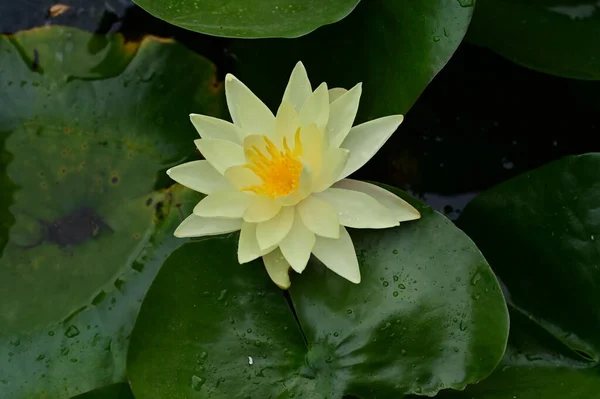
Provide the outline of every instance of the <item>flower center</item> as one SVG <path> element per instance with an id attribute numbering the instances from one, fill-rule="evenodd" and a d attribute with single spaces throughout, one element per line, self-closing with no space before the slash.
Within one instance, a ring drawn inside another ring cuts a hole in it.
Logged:
<path id="1" fill-rule="evenodd" d="M 278 149 L 276 145 L 266 136 L 263 136 L 266 154 L 254 145 L 251 150 L 246 150 L 246 156 L 249 163 L 244 166 L 252 171 L 261 179 L 263 183 L 259 185 L 254 185 L 245 188 L 242 190 L 256 192 L 254 193 L 271 197 L 279 197 L 287 195 L 294 191 L 298 187 L 300 177 L 303 167 L 299 159 L 302 154 L 302 147 L 299 136 L 300 128 L 298 128 L 295 135 L 294 142 L 294 150 L 289 149 L 285 136 L 283 140 L 283 151 Z"/>

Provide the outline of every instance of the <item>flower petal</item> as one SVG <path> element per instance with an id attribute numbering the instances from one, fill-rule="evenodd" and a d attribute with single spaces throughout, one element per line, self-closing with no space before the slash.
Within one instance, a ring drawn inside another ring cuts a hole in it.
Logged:
<path id="1" fill-rule="evenodd" d="M 330 148 L 323 154 L 323 166 L 322 164 L 321 172 L 315 182 L 313 188 L 314 193 L 320 192 L 328 188 L 339 179 L 337 178 L 345 168 L 350 152 L 349 150 L 342 148 Z"/>
<path id="2" fill-rule="evenodd" d="M 198 216 L 207 217 L 234 218 L 238 219 L 242 218 L 246 210 L 252 201 L 253 195 L 245 192 L 235 191 L 222 191 L 216 192 L 207 196 L 198 203 L 193 210 L 193 213 Z"/>
<path id="3" fill-rule="evenodd" d="M 385 207 L 391 211 L 396 219 L 401 222 L 419 219 L 421 216 L 419 211 L 407 202 L 384 188 L 365 182 L 349 179 L 343 179 L 332 186 L 332 187 L 361 192 L 366 194 L 372 197 Z"/>
<path id="4" fill-rule="evenodd" d="M 312 89 L 311 84 L 308 78 L 306 70 L 302 62 L 298 62 L 295 66 L 292 72 L 283 96 L 283 101 L 289 102 L 298 112 L 312 93 Z"/>
<path id="5" fill-rule="evenodd" d="M 217 191 L 226 190 L 232 188 L 231 184 L 206 160 L 200 160 L 185 163 L 174 167 L 167 170 L 168 176 L 175 181 L 193 190 L 206 194 L 211 194 Z"/>
<path id="6" fill-rule="evenodd" d="M 261 250 L 277 245 L 287 236 L 291 229 L 294 221 L 294 207 L 283 207 L 276 216 L 267 221 L 258 224 L 256 228 L 258 245 Z"/>
<path id="7" fill-rule="evenodd" d="M 284 289 L 288 289 L 291 284 L 289 277 L 289 270 L 290 266 L 285 259 L 281 253 L 280 249 L 276 249 L 263 256 L 263 260 L 266 269 L 269 276 L 272 280 L 279 288 Z"/>
<path id="8" fill-rule="evenodd" d="M 317 179 L 320 174 L 323 156 L 323 136 L 321 132 L 314 123 L 307 126 L 301 129 L 300 134 L 300 142 L 302 143 L 303 153 L 302 157 L 303 164 L 309 166 L 313 179 Z"/>
<path id="9" fill-rule="evenodd" d="M 201 138 L 208 139 L 210 138 L 231 141 L 237 144 L 241 144 L 243 134 L 239 127 L 227 121 L 209 116 L 197 114 L 190 114 L 190 120 L 198 132 Z"/>
<path id="10" fill-rule="evenodd" d="M 281 209 L 281 205 L 275 200 L 271 198 L 262 196 L 255 196 L 246 211 L 243 216 L 244 221 L 252 223 L 259 223 L 264 222 L 276 216 Z"/>
<path id="11" fill-rule="evenodd" d="M 295 134 L 298 128 L 301 125 L 299 116 L 293 105 L 287 101 L 283 101 L 280 105 L 277 112 L 275 123 L 275 136 L 277 146 L 282 146 L 284 136 L 286 139 L 288 144 L 294 143 Z"/>
<path id="12" fill-rule="evenodd" d="M 322 192 L 314 195 L 330 204 L 338 213 L 340 224 L 348 227 L 357 228 L 385 228 L 397 226 L 399 223 L 395 217 L 394 213 L 386 208 L 370 196 L 365 193 L 337 188 L 330 188 Z"/>
<path id="13" fill-rule="evenodd" d="M 227 169 L 224 174 L 225 179 L 228 180 L 228 183 L 239 190 L 242 190 L 250 186 L 258 185 L 262 184 L 262 180 L 253 172 L 243 165 L 239 165 L 237 166 L 233 166 Z"/>
<path id="14" fill-rule="evenodd" d="M 243 129 L 246 134 L 262 134 L 271 135 L 274 129 L 275 117 L 266 105 L 245 85 L 232 74 L 227 74 L 225 81 L 226 98 L 229 110 L 234 124 Z"/>
<path id="15" fill-rule="evenodd" d="M 329 142 L 332 147 L 339 147 L 350 131 L 354 122 L 357 112 L 362 91 L 362 84 L 360 83 L 347 92 L 330 104 L 330 113 L 326 131 Z"/>
<path id="16" fill-rule="evenodd" d="M 326 83 L 322 83 L 310 96 L 305 103 L 299 113 L 301 123 L 304 126 L 315 123 L 320 130 L 324 131 L 329 118 L 329 96 Z"/>
<path id="17" fill-rule="evenodd" d="M 279 244 L 279 248 L 286 259 L 293 269 L 298 273 L 302 273 L 306 267 L 309 260 L 311 252 L 315 244 L 315 234 L 305 226 L 299 214 L 297 214 L 295 218 L 291 229 L 289 233 Z"/>
<path id="18" fill-rule="evenodd" d="M 354 247 L 351 239 L 347 231 L 343 226 L 339 226 L 339 239 L 334 239 L 322 237 L 317 237 L 315 246 L 312 252 L 324 265 L 332 271 L 351 282 L 356 284 L 360 283 L 361 279 L 359 266 Z"/>
<path id="19" fill-rule="evenodd" d="M 256 238 L 256 230 L 257 224 L 253 223 L 244 223 L 241 227 L 240 236 L 238 244 L 238 263 L 243 264 L 249 262 L 270 252 L 276 248 L 272 247 L 263 250 L 260 249 Z"/>
<path id="20" fill-rule="evenodd" d="M 338 178 L 341 179 L 346 177 L 357 170 L 365 164 L 383 145 L 394 132 L 403 120 L 403 115 L 394 115 L 373 120 L 357 126 L 353 127 L 341 145 L 341 147 L 350 150 L 348 161 L 344 169 Z"/>
<path id="21" fill-rule="evenodd" d="M 199 150 L 207 161 L 220 173 L 223 174 L 225 170 L 232 166 L 245 164 L 246 160 L 242 146 L 229 141 L 217 139 L 197 139 L 194 142 Z"/>
<path id="22" fill-rule="evenodd" d="M 348 90 L 344 88 L 332 88 L 331 90 L 330 88 L 328 92 L 329 96 L 329 102 L 331 103 L 341 96 L 341 95 L 345 94 Z"/>
<path id="23" fill-rule="evenodd" d="M 328 203 L 312 195 L 311 195 L 297 205 L 298 214 L 299 214 L 305 226 L 314 233 L 320 236 L 334 238 L 339 238 L 339 220 L 337 211 Z"/>
<path id="24" fill-rule="evenodd" d="M 230 233 L 241 229 L 243 221 L 239 219 L 204 218 L 193 214 L 185 219 L 177 228 L 174 233 L 175 237 L 183 238 L 186 237 L 197 237 L 217 235 L 226 233 Z"/>

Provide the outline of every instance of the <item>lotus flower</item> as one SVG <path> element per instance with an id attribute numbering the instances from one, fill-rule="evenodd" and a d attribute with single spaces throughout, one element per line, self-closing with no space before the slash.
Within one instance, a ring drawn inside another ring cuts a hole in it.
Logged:
<path id="1" fill-rule="evenodd" d="M 290 286 L 289 269 L 302 274 L 312 254 L 333 272 L 354 283 L 360 283 L 360 270 L 352 240 L 346 227 L 379 229 L 397 226 L 402 222 L 420 218 L 419 212 L 406 202 L 383 188 L 347 177 L 365 164 L 383 145 L 404 119 L 402 115 L 387 116 L 352 127 L 357 112 L 362 87 L 360 83 L 349 90 L 339 88 L 329 89 L 324 82 L 313 91 L 304 66 L 300 61 L 293 70 L 276 115 L 239 80 L 229 73 L 225 80 L 226 99 L 233 123 L 204 115 L 192 114 L 191 121 L 202 138 L 194 142 L 205 159 L 182 164 L 166 171 L 171 178 L 181 184 L 206 195 L 174 232 L 176 237 L 197 237 L 215 235 L 241 230 L 237 254 L 240 265 L 261 257 L 271 280 L 284 290 Z"/>

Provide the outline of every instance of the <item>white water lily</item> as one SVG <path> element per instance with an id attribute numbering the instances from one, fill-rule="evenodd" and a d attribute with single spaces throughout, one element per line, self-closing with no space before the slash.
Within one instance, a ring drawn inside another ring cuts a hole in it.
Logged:
<path id="1" fill-rule="evenodd" d="M 313 91 L 303 64 L 299 62 L 294 68 L 276 115 L 240 81 L 231 74 L 226 75 L 225 85 L 227 102 L 233 123 L 207 116 L 192 114 L 190 119 L 202 138 L 194 141 L 205 160 L 194 161 L 171 168 L 167 173 L 174 181 L 206 195 L 175 231 L 176 237 L 196 237 L 222 234 L 241 230 L 238 249 L 238 262 L 242 264 L 262 257 L 269 276 L 282 289 L 290 287 L 289 268 L 302 274 L 312 253 L 332 271 L 354 283 L 360 283 L 360 271 L 354 247 L 346 227 L 379 229 L 397 226 L 401 222 L 420 218 L 419 212 L 405 201 L 384 189 L 371 184 L 346 178 L 366 163 L 381 147 L 402 122 L 403 115 L 388 116 L 353 127 L 361 93 L 361 83 L 348 90 L 337 88 L 329 90 L 324 82 Z"/>

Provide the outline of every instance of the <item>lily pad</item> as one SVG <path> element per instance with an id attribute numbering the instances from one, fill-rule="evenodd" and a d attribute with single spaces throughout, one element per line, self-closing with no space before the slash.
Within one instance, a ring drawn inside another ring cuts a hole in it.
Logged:
<path id="1" fill-rule="evenodd" d="M 168 258 L 146 296 L 132 336 L 128 357 L 128 377 L 136 399 L 176 397 L 194 398 L 301 397 L 336 399 L 348 394 L 363 398 L 399 397 L 407 393 L 431 395 L 444 388 L 461 389 L 467 384 L 482 380 L 492 371 L 504 353 L 508 331 L 508 314 L 498 283 L 485 260 L 469 238 L 444 217 L 405 194 L 394 191 L 419 208 L 423 219 L 385 230 L 355 230 L 351 232 L 361 266 L 362 280 L 359 285 L 350 283 L 331 272 L 313 258 L 302 275 L 294 275 L 289 298 L 271 282 L 260 261 L 239 265 L 236 259 L 236 236 L 204 239 L 184 245 Z"/>
<path id="2" fill-rule="evenodd" d="M 317 84 L 324 81 L 331 87 L 349 88 L 363 81 L 363 92 L 357 120 L 364 121 L 383 116 L 407 112 L 433 78 L 446 64 L 461 42 L 467 30 L 473 10 L 474 1 L 421 0 L 416 2 L 392 0 L 363 0 L 350 15 L 342 21 L 333 25 L 323 27 L 308 35 L 294 40 L 272 39 L 251 41 L 239 39 L 233 43 L 231 50 L 238 60 L 237 76 L 274 110 L 279 106 L 289 72 L 298 61 L 302 61 L 309 72 L 311 81 Z"/>
<path id="3" fill-rule="evenodd" d="M 596 172 L 600 167 L 600 153 L 568 157 L 507 181 L 476 197 L 465 209 L 459 220 L 459 225 L 475 240 L 506 287 L 507 299 L 511 308 L 511 337 L 506 356 L 491 377 L 476 386 L 469 387 L 463 395 L 447 394 L 452 397 L 503 399 L 531 399 L 543 397 L 578 398 L 599 398 L 600 382 L 598 375 L 600 355 L 600 341 L 597 333 L 600 328 L 600 316 L 598 312 L 600 272 L 600 244 L 597 240 L 600 234 L 600 179 Z"/>
<path id="4" fill-rule="evenodd" d="M 151 14 L 172 24 L 194 31 L 217 36 L 244 38 L 258 38 L 279 37 L 292 38 L 304 35 L 323 25 L 334 23 L 347 16 L 356 6 L 360 0 L 304 0 L 300 1 L 286 0 L 231 0 L 227 1 L 217 0 L 133 0 L 141 7 Z"/>
<path id="5" fill-rule="evenodd" d="M 501 55 L 517 63 L 542 72 L 570 78 L 600 80 L 600 49 L 595 38 L 600 37 L 600 3 L 596 0 L 560 1 L 552 0 L 478 0 L 476 12 L 469 30 L 467 40 L 472 43 L 490 48 Z"/>
<path id="6" fill-rule="evenodd" d="M 191 111 L 220 115 L 223 101 L 221 87 L 215 84 L 214 65 L 177 44 L 154 39 L 125 44 L 119 36 L 100 37 L 71 28 L 42 28 L 0 38 L 0 144 L 0 175 L 3 180 L 0 215 L 0 282 L 0 375 L 3 398 L 65 398 L 125 379 L 125 350 L 142 297 L 166 256 L 183 242 L 171 236 L 185 211 L 198 197 L 180 188 L 164 190 L 164 170 L 189 155 L 187 143 L 197 135 L 187 119 Z M 91 45 L 105 44 L 88 53 Z"/>

